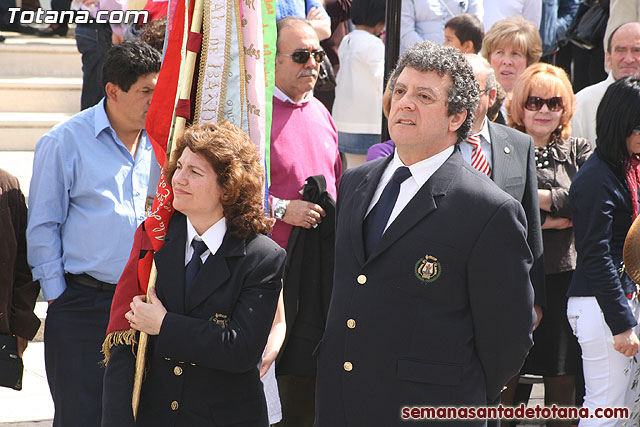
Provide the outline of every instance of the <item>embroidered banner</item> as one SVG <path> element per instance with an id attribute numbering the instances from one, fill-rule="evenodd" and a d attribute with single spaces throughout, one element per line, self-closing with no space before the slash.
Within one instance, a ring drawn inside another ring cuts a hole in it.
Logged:
<path id="1" fill-rule="evenodd" d="M 275 0 L 262 0 L 263 38 L 264 47 L 263 54 L 265 81 L 265 104 L 264 108 L 265 130 L 265 151 L 264 151 L 266 170 L 266 187 L 270 186 L 270 143 L 272 112 L 272 102 L 275 78 L 275 60 L 277 32 L 276 25 Z"/>
<path id="2" fill-rule="evenodd" d="M 203 22 L 203 38 L 198 77 L 198 83 L 195 106 L 194 123 L 206 123 L 211 122 L 216 123 L 221 121 L 220 110 L 220 104 L 224 97 L 227 81 L 225 72 L 229 56 L 229 47 L 231 40 L 231 33 L 234 29 L 230 27 L 231 9 L 228 4 L 230 0 L 205 0 Z"/>
<path id="3" fill-rule="evenodd" d="M 266 140 L 265 127 L 265 67 L 263 51 L 264 47 L 263 35 L 262 0 L 243 0 L 241 4 L 243 45 L 246 82 L 246 117 L 248 118 L 249 136 L 259 149 L 264 158 Z"/>

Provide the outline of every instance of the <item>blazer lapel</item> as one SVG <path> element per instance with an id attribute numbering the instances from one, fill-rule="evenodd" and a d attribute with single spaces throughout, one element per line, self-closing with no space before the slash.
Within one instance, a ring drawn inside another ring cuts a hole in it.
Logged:
<path id="1" fill-rule="evenodd" d="M 454 152 L 431 177 L 427 181 L 389 226 L 383 235 L 379 243 L 374 251 L 366 261 L 368 263 L 394 243 L 415 226 L 421 220 L 437 209 L 437 202 L 435 198 L 441 196 L 445 195 L 450 185 L 454 180 L 460 169 L 464 161 L 459 150 L 456 148 Z"/>
<path id="2" fill-rule="evenodd" d="M 360 265 L 365 264 L 365 254 L 364 245 L 363 226 L 366 213 L 377 187 L 383 173 L 393 156 L 392 155 L 374 167 L 367 173 L 358 186 L 352 196 L 352 206 L 354 206 L 351 217 L 351 224 L 350 228 L 353 248 L 354 248 L 356 257 Z"/>
<path id="3" fill-rule="evenodd" d="M 497 126 L 491 122 L 488 123 L 491 141 L 492 163 L 492 179 L 497 186 L 504 189 L 506 182 L 507 172 L 509 169 L 514 149 L 506 135 L 501 130 L 499 126 Z"/>
<path id="4" fill-rule="evenodd" d="M 155 253 L 154 258 L 158 274 L 156 289 L 158 296 L 163 302 L 168 311 L 179 313 L 184 313 L 184 285 L 186 234 L 186 217 L 179 212 L 175 212 L 170 220 L 170 224 L 165 237 L 165 243 L 161 249 Z"/>
<path id="5" fill-rule="evenodd" d="M 223 284 L 228 280 L 231 274 L 228 265 L 228 258 L 245 255 L 245 241 L 234 237 L 227 231 L 223 240 L 222 244 L 216 253 L 209 256 L 198 273 L 188 295 L 185 296 L 185 314 L 188 314 L 205 300 Z"/>

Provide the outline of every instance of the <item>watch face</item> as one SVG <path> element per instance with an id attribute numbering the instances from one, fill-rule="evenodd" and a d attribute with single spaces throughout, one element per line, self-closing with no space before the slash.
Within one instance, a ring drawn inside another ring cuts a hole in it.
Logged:
<path id="1" fill-rule="evenodd" d="M 277 203 L 274 210 L 274 217 L 279 220 L 283 220 L 281 219 L 284 217 L 286 210 L 286 208 L 283 204 Z"/>

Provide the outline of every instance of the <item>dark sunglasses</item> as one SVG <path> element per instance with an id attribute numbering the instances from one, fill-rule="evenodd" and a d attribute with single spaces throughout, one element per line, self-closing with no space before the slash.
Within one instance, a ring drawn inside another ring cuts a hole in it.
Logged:
<path id="1" fill-rule="evenodd" d="M 327 53 L 324 50 L 320 49 L 311 52 L 308 50 L 300 49 L 295 51 L 291 54 L 286 54 L 282 53 L 281 55 L 290 56 L 293 62 L 301 64 L 305 64 L 309 59 L 312 54 L 316 62 L 317 63 L 322 63 Z"/>
<path id="2" fill-rule="evenodd" d="M 526 99 L 524 106 L 527 110 L 534 111 L 539 111 L 545 103 L 550 111 L 555 112 L 559 111 L 563 109 L 563 101 L 561 97 L 554 97 L 547 99 L 542 98 L 538 97 L 530 96 Z"/>

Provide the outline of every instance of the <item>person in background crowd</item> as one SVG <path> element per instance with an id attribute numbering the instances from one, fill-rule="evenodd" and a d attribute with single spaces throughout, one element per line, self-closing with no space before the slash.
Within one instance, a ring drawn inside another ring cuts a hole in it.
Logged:
<path id="1" fill-rule="evenodd" d="M 165 41 L 167 22 L 167 16 L 162 18 L 156 19 L 147 24 L 144 25 L 140 31 L 139 40 L 149 45 L 162 54 Z"/>
<path id="2" fill-rule="evenodd" d="M 109 317 L 109 312 L 115 286 L 128 259 L 135 231 L 144 220 L 153 200 L 160 172 L 151 144 L 144 129 L 146 116 L 154 90 L 161 64 L 159 52 L 142 42 L 125 42 L 112 48 L 104 59 L 103 82 L 107 96 L 103 101 L 56 126 L 41 138 L 36 146 L 29 198 L 30 206 L 27 233 L 28 257 L 35 279 L 40 281 L 44 298 L 49 302 L 44 339 L 46 373 L 55 408 L 54 427 L 100 426 L 103 376 L 101 349 Z"/>
<path id="3" fill-rule="evenodd" d="M 514 129 L 492 122 L 486 116 L 489 106 L 493 104 L 497 92 L 495 73 L 492 67 L 483 57 L 473 54 L 468 54 L 464 56 L 473 68 L 475 78 L 481 90 L 481 94 L 470 135 L 467 139 L 459 144 L 464 160 L 492 179 L 497 186 L 510 195 L 522 205 L 527 219 L 527 242 L 533 257 L 533 265 L 530 271 L 530 280 L 534 290 L 534 307 L 536 314 L 536 328 L 543 316 L 543 309 L 546 305 L 543 258 L 543 247 L 538 198 L 536 187 L 536 173 L 534 161 L 534 144 L 531 137 Z M 501 398 L 504 405 L 510 406 L 513 400 L 511 392 L 517 382 L 517 376 L 507 386 L 507 390 L 502 393 Z M 501 403 L 495 399 L 487 403 L 491 405 Z M 495 419 L 488 423 L 496 423 Z"/>
<path id="4" fill-rule="evenodd" d="M 452 18 L 445 24 L 444 35 L 444 41 L 443 45 L 457 48 L 463 53 L 473 53 L 477 54 L 481 50 L 484 33 L 482 22 L 476 16 L 469 14 L 462 14 Z"/>
<path id="5" fill-rule="evenodd" d="M 495 102 L 489 107 L 487 111 L 487 116 L 490 120 L 503 125 L 507 125 L 506 124 L 505 118 L 500 114 L 500 110 L 506 99 L 507 94 L 500 84 L 500 83 L 496 81 L 496 88 L 497 92 Z"/>
<path id="6" fill-rule="evenodd" d="M 313 425 L 316 370 L 316 360 L 313 352 L 323 333 L 332 285 L 333 259 L 333 215 L 326 210 L 334 207 L 337 188 L 343 170 L 338 149 L 338 135 L 330 113 L 313 95 L 312 91 L 317 78 L 319 66 L 325 56 L 313 27 L 303 19 L 290 16 L 277 21 L 278 32 L 271 137 L 271 177 L 269 197 L 271 215 L 276 219 L 271 238 L 287 251 L 287 268 L 284 279 L 284 296 L 287 336 L 276 367 L 282 407 L 282 420 L 279 426 L 307 427 Z M 316 194 L 326 194 L 331 204 L 302 200 L 307 188 L 318 176 L 322 176 L 325 191 L 319 190 Z M 328 236 L 325 248 L 310 244 L 305 247 L 290 248 L 293 242 L 292 236 L 317 236 L 316 231 Z M 292 270 L 310 273 L 311 277 L 294 277 Z M 291 260 L 295 258 L 304 269 L 289 267 L 297 264 Z M 320 264 L 327 261 L 329 265 Z"/>
<path id="7" fill-rule="evenodd" d="M 584 88 L 606 79 L 607 73 L 605 69 L 606 59 L 605 60 L 606 41 L 594 40 L 593 44 L 590 48 L 572 42 L 572 57 L 573 61 L 572 74 L 572 79 L 574 92 L 578 93 Z M 603 19 L 607 20 L 610 8 L 610 0 L 599 0 L 595 1 L 582 1 L 581 3 L 587 11 L 592 5 L 602 9 L 604 14 Z M 595 22 L 591 21 L 590 26 L 595 31 L 602 31 L 602 26 L 606 29 L 606 25 L 601 22 Z"/>
<path id="8" fill-rule="evenodd" d="M 511 0 L 507 1 L 493 0 L 484 0 L 485 17 L 483 21 L 485 25 L 485 29 L 489 30 L 495 23 L 504 19 L 521 16 L 535 26 L 536 29 L 540 28 L 543 4 L 543 0 Z"/>
<path id="9" fill-rule="evenodd" d="M 322 0 L 284 0 L 276 2 L 276 21 L 284 18 L 290 16 L 306 19 L 316 32 L 319 40 L 323 40 L 328 39 L 331 35 L 331 21 Z"/>
<path id="10" fill-rule="evenodd" d="M 586 87 L 576 94 L 577 102 L 576 112 L 572 120 L 573 136 L 587 138 L 594 149 L 596 145 L 596 112 L 599 104 L 607 88 L 616 81 L 625 77 L 633 75 L 640 75 L 640 22 L 632 22 L 623 24 L 612 32 L 607 42 L 607 49 L 605 56 L 608 68 L 611 70 L 607 79 L 591 86 Z"/>
<path id="11" fill-rule="evenodd" d="M 138 40 L 143 30 L 146 28 L 153 32 L 152 37 L 154 45 L 148 42 L 150 41 L 145 41 L 161 53 L 163 53 L 163 43 L 157 48 L 155 44 L 160 40 L 164 41 L 166 35 L 166 31 L 168 7 L 168 1 L 163 1 L 147 0 L 142 10 L 144 10 L 147 14 L 147 19 L 145 23 L 141 17 L 137 22 L 128 23 L 126 31 L 124 35 L 124 40 L 127 41 Z M 164 24 L 154 23 L 158 20 L 165 20 Z M 165 33 L 160 34 L 160 31 L 165 31 Z"/>
<path id="12" fill-rule="evenodd" d="M 575 17 L 581 0 L 547 0 L 542 3 L 542 19 L 540 27 L 540 33 L 542 41 L 543 49 L 541 61 L 555 65 L 564 69 L 571 81 L 571 74 L 572 50 L 568 42 L 567 32 Z"/>
<path id="13" fill-rule="evenodd" d="M 81 96 L 81 111 L 97 104 L 105 95 L 102 74 L 102 68 L 106 54 L 110 47 L 122 43 L 126 28 L 126 24 L 113 23 L 109 24 L 92 22 L 94 23 L 76 23 L 75 34 L 77 48 L 82 56 L 82 66 L 83 80 Z M 113 10 L 126 11 L 126 0 L 72 0 L 71 9 L 89 11 L 91 17 L 95 18 L 99 11 L 108 11 Z"/>
<path id="14" fill-rule="evenodd" d="M 25 232 L 27 224 L 27 208 L 24 196 L 20 189 L 18 179 L 0 168 L 0 237 L 0 281 L 0 334 L 16 336 L 20 358 L 29 342 L 35 337 L 41 322 L 33 312 L 40 287 L 37 281 L 33 281 L 27 261 L 27 243 L 25 237 Z"/>
<path id="15" fill-rule="evenodd" d="M 497 79 L 509 97 L 517 79 L 526 68 L 540 59 L 542 52 L 542 42 L 537 28 L 527 20 L 519 16 L 517 17 L 504 19 L 495 23 L 485 35 L 483 42 L 482 54 L 490 63 L 495 71 Z M 506 117 L 506 109 L 503 105 L 502 114 Z"/>
<path id="16" fill-rule="evenodd" d="M 567 303 L 566 295 L 576 263 L 576 253 L 568 199 L 570 183 L 591 153 L 591 148 L 587 139 L 571 137 L 570 121 L 575 107 L 575 99 L 568 76 L 562 69 L 540 62 L 527 68 L 516 83 L 509 109 L 509 125 L 531 136 L 534 141 L 538 194 L 541 217 L 547 305 L 540 325 L 534 332 L 534 345 L 521 372 L 544 376 L 545 406 L 572 406 L 575 400 L 575 376 L 580 368 L 580 350 L 566 317 Z M 570 420 L 555 421 L 547 420 L 547 426 L 570 426 Z"/>
<path id="17" fill-rule="evenodd" d="M 569 298 L 567 312 L 568 319 L 581 347 L 586 391 L 584 406 L 592 411 L 599 407 L 630 407 L 634 398 L 631 389 L 635 372 L 630 366 L 631 358 L 637 354 L 639 343 L 636 328 L 638 321 L 637 286 L 625 272 L 622 257 L 625 238 L 632 223 L 638 215 L 640 132 L 640 78 L 634 76 L 620 79 L 608 87 L 597 110 L 597 148 L 578 173 L 570 188 L 569 201 L 574 229 L 577 254 L 577 265 L 567 294 Z M 580 426 L 605 426 L 622 425 L 623 419 L 580 419 Z"/>
<path id="18" fill-rule="evenodd" d="M 380 158 L 386 157 L 390 155 L 394 152 L 395 146 L 394 142 L 391 140 L 386 140 L 373 145 L 368 149 L 366 157 L 366 162 Z M 382 103 L 383 107 L 383 113 L 386 119 L 390 119 L 388 115 L 389 111 L 385 109 L 385 105 L 388 105 L 388 101 L 391 96 L 388 84 L 383 93 Z"/>
<path id="19" fill-rule="evenodd" d="M 47 27 L 43 29 L 38 30 L 36 34 L 41 37 L 50 37 L 57 36 L 66 37 L 68 30 L 68 23 L 52 23 Z M 51 0 L 51 10 L 58 12 L 66 11 L 70 10 L 71 0 Z"/>
<path id="20" fill-rule="evenodd" d="M 444 25 L 446 21 L 458 15 L 467 13 L 474 15 L 482 22 L 484 13 L 483 0 L 403 0 L 402 5 L 400 39 L 400 54 L 416 43 L 424 41 L 430 41 L 439 44 L 444 43 Z"/>
<path id="21" fill-rule="evenodd" d="M 380 142 L 385 47 L 379 36 L 385 25 L 385 0 L 354 0 L 351 7 L 351 18 L 356 28 L 343 39 L 338 52 L 342 66 L 337 78 L 336 97 L 332 115 L 337 127 L 340 152 L 346 155 L 346 168 L 354 167 L 364 163 L 366 153 L 370 146 Z"/>
<path id="22" fill-rule="evenodd" d="M 532 343 L 531 332 L 534 321 L 533 294 L 529 274 L 533 260 L 526 239 L 526 219 L 521 204 L 492 184 L 488 177 L 466 163 L 457 145 L 466 139 L 471 129 L 480 93 L 471 68 L 458 49 L 425 42 L 414 45 L 402 55 L 389 81 L 390 103 L 384 105 L 389 114 L 389 132 L 397 145 L 393 156 L 371 162 L 347 171 L 340 185 L 337 225 L 335 282 L 326 329 L 318 349 L 317 426 L 406 426 L 404 406 L 485 406 L 499 394 L 506 381 L 518 371 Z M 484 425 L 486 420 L 472 420 L 469 425 Z"/>
<path id="23" fill-rule="evenodd" d="M 105 374 L 102 427 L 122 427 L 138 425 L 157 426 L 170 424 L 188 426 L 225 425 L 268 426 L 267 409 L 258 367 L 276 309 L 286 254 L 284 250 L 267 237 L 273 223 L 265 216 L 263 202 L 264 172 L 259 153 L 247 135 L 228 121 L 218 124 L 198 125 L 187 129 L 178 142 L 175 160 L 168 164 L 164 173 L 173 190 L 175 211 L 168 226 L 166 243 L 155 255 L 158 271 L 156 286 L 150 292 L 150 303 L 145 303 L 145 295 L 136 295 L 130 305 L 126 302 L 124 319 L 115 318 L 117 305 L 113 306 L 111 323 L 117 321 L 127 327 L 149 334 L 149 359 L 141 394 L 139 411 L 134 422 L 131 404 L 136 359 L 131 345 L 121 344 L 112 347 Z M 137 268 L 137 257 L 133 256 L 127 268 Z M 148 240 L 148 235 L 143 232 L 137 234 Z"/>
<path id="24" fill-rule="evenodd" d="M 8 9 L 17 7 L 16 0 L 0 0 L 0 30 L 20 33 L 25 34 L 33 34 L 37 32 L 36 28 L 29 25 L 24 25 L 19 22 L 22 12 L 16 15 L 15 21 L 11 22 L 12 13 Z M 39 0 L 22 0 L 20 9 L 23 11 L 33 11 L 40 7 Z M 5 37 L 1 33 L 0 36 L 0 43 L 5 41 Z"/>
<path id="25" fill-rule="evenodd" d="M 331 36 L 325 40 L 321 40 L 321 46 L 327 55 L 328 60 L 332 67 L 333 72 L 337 77 L 340 67 L 340 63 L 338 55 L 338 49 L 343 39 L 349 32 L 349 23 L 351 0 L 323 0 L 325 9 L 331 20 Z M 327 85 L 321 88 L 317 85 L 314 89 L 314 96 L 321 101 L 330 112 L 332 110 L 335 97 L 335 87 L 330 87 L 333 85 Z"/>
<path id="26" fill-rule="evenodd" d="M 480 98 L 469 138 L 459 144 L 462 155 L 465 161 L 492 179 L 496 185 L 522 204 L 527 220 L 527 241 L 533 256 L 533 265 L 531 271 L 531 280 L 535 293 L 535 309 L 537 316 L 536 326 L 542 317 L 542 309 L 545 305 L 543 254 L 543 245 L 540 225 L 539 206 L 536 188 L 536 172 L 534 164 L 534 145 L 531 137 L 523 133 L 493 122 L 486 117 L 489 106 L 493 104 L 497 94 L 495 72 L 484 58 L 475 54 L 466 54 L 465 57 L 472 67 L 475 78 L 481 89 Z"/>
<path id="27" fill-rule="evenodd" d="M 612 32 L 623 24 L 631 22 L 640 22 L 640 0 L 610 0 L 609 15 L 603 41 L 604 45 L 606 46 L 610 37 Z"/>

